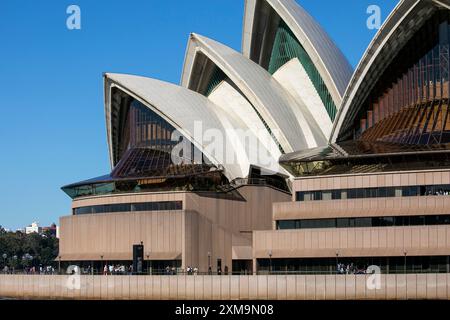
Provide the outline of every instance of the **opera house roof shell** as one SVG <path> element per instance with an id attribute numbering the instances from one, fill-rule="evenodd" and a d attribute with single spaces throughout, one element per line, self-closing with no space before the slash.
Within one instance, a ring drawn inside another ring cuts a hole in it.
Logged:
<path id="1" fill-rule="evenodd" d="M 145 163 L 150 163 L 161 172 L 172 172 L 174 164 L 170 156 L 175 147 L 174 132 L 193 145 L 193 151 L 202 154 L 199 160 L 189 162 L 182 156 L 182 166 L 176 165 L 176 172 L 183 177 L 213 172 L 221 174 L 212 178 L 213 183 L 252 177 L 256 169 L 259 174 L 265 170 L 280 177 L 297 175 L 285 164 L 295 162 L 310 162 L 334 159 L 346 159 L 420 153 L 428 154 L 445 153 L 450 139 L 449 95 L 450 55 L 449 0 L 403 0 L 398 3 L 370 44 L 354 72 L 344 55 L 318 23 L 295 0 L 246 0 L 242 38 L 242 53 L 214 40 L 192 32 L 189 37 L 179 85 L 139 76 L 107 73 L 103 76 L 107 133 L 112 172 L 107 181 L 129 177 L 151 178 L 153 173 L 143 167 Z M 198 137 L 197 123 L 205 131 L 214 130 L 223 136 L 226 147 L 212 150 L 207 140 Z M 259 161 L 254 155 L 261 152 L 267 155 L 275 167 Z M 234 155 L 233 161 L 224 161 L 230 152 Z M 244 137 L 235 132 L 247 132 Z"/>

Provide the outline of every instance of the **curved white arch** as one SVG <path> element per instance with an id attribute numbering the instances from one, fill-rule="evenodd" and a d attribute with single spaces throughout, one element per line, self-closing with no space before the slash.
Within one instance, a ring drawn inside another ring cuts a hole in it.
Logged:
<path id="1" fill-rule="evenodd" d="M 200 35 L 192 34 L 190 38 L 187 50 L 181 83 L 185 87 L 190 87 L 192 79 L 202 72 L 195 68 L 195 61 L 197 54 L 202 53 L 224 72 L 250 103 L 264 120 L 272 131 L 277 133 L 276 137 L 285 152 L 309 148 L 325 144 L 327 140 L 320 129 L 313 123 L 309 123 L 298 107 L 298 102 L 265 70 L 257 64 L 229 47 Z"/>
<path id="2" fill-rule="evenodd" d="M 279 148 L 265 128 L 247 100 L 231 85 L 227 81 L 222 81 L 212 92 L 207 98 L 219 106 L 214 111 L 222 122 L 224 122 L 224 127 L 231 127 L 231 123 L 228 124 L 230 118 L 234 120 L 234 124 L 239 126 L 233 128 L 234 134 L 240 134 L 241 145 L 251 165 L 255 165 L 273 172 L 281 172 L 288 175 L 284 168 L 279 166 L 278 160 L 281 155 Z"/>
<path id="3" fill-rule="evenodd" d="M 289 93 L 296 99 L 298 107 L 307 120 L 310 125 L 315 124 L 322 132 L 324 136 L 328 139 L 330 136 L 333 124 L 320 97 L 306 71 L 298 59 L 299 58 L 294 58 L 282 66 L 272 75 L 281 85 Z"/>
<path id="4" fill-rule="evenodd" d="M 359 63 L 344 95 L 342 105 L 337 114 L 330 139 L 330 143 L 334 143 L 344 131 L 348 129 L 353 115 L 360 102 L 373 86 L 397 53 L 438 7 L 442 7 L 442 3 L 450 4 L 450 0 L 440 0 L 439 2 L 428 0 L 401 0 L 388 17 L 381 28 L 377 33 L 366 50 Z"/>
<path id="5" fill-rule="evenodd" d="M 203 96 L 195 92 L 173 84 L 145 77 L 121 74 L 109 74 L 104 74 L 105 90 L 105 107 L 110 158 L 112 162 L 114 155 L 111 122 L 111 88 L 116 87 L 142 103 L 162 117 L 198 148 L 212 163 L 225 169 L 225 174 L 230 180 L 247 176 L 250 167 L 249 156 L 245 148 L 245 143 L 234 136 L 234 129 L 241 125 L 232 118 L 225 115 L 223 119 L 219 118 L 214 111 L 220 108 Z M 222 137 L 226 140 L 222 148 L 211 150 L 208 145 L 208 141 L 203 141 L 203 133 L 208 131 L 213 132 L 220 132 Z M 235 161 L 226 161 L 228 151 L 238 155 Z M 195 123 L 201 122 L 201 128 L 203 132 L 198 132 L 198 128 Z"/>
<path id="6" fill-rule="evenodd" d="M 340 107 L 345 90 L 353 73 L 353 70 L 348 61 L 341 51 L 317 22 L 294 0 L 245 0 L 245 10 L 242 43 L 242 51 L 245 56 L 250 58 L 253 40 L 255 36 L 264 32 L 263 30 L 259 30 L 255 24 L 256 19 L 268 14 L 267 12 L 255 12 L 262 6 L 258 6 L 258 1 L 263 1 L 268 4 L 289 27 L 306 51 L 320 74 L 328 89 L 337 108 Z"/>

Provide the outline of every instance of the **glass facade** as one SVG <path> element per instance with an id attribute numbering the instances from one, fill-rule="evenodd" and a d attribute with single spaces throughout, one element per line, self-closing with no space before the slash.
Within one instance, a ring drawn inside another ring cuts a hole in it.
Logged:
<path id="1" fill-rule="evenodd" d="M 449 256 L 407 256 L 385 257 L 338 257 L 333 258 L 312 258 L 270 259 L 257 259 L 258 269 L 260 273 L 266 273 L 270 271 L 274 273 L 313 274 L 364 274 L 369 266 L 375 265 L 380 267 L 382 273 L 387 274 L 412 273 L 449 273 Z M 338 269 L 338 265 L 343 267 L 343 272 Z"/>
<path id="2" fill-rule="evenodd" d="M 352 199 L 364 198 L 393 197 L 422 196 L 427 196 L 431 195 L 444 196 L 450 195 L 450 185 L 446 184 L 444 185 L 434 185 L 412 186 L 385 187 L 369 188 L 358 188 L 342 189 L 328 190 L 306 191 L 302 191 L 296 192 L 296 201 L 306 201 L 329 200 Z"/>
<path id="3" fill-rule="evenodd" d="M 182 175 L 182 171 L 178 171 L 177 175 L 164 177 L 164 176 L 133 178 L 114 178 L 108 175 L 107 178 L 101 177 L 96 182 L 95 179 L 63 187 L 62 190 L 73 199 L 84 197 L 111 194 L 136 193 L 144 192 L 167 191 L 193 191 L 222 192 L 224 189 L 229 188 L 230 184 L 220 170 L 204 171 L 200 171 L 200 167 L 195 167 L 189 166 L 185 176 Z"/>
<path id="4" fill-rule="evenodd" d="M 175 133 L 176 129 L 161 116 L 145 105 L 116 88 L 113 88 L 112 103 L 117 112 L 112 114 L 112 121 L 120 121 L 119 125 L 113 126 L 117 132 L 113 135 L 113 145 L 117 147 L 114 160 L 115 166 L 111 174 L 97 178 L 65 186 L 61 189 L 74 199 L 80 197 L 120 193 L 129 193 L 151 191 L 219 191 L 229 185 L 229 181 L 223 174 L 222 169 L 218 168 L 209 161 L 200 150 L 193 145 L 188 139 Z"/>
<path id="5" fill-rule="evenodd" d="M 113 133 L 113 146 L 116 146 L 115 157 L 114 162 L 116 166 L 120 165 L 120 161 L 127 157 L 129 150 L 139 148 L 145 148 L 170 153 L 179 143 L 184 142 L 186 143 L 182 151 L 186 150 L 186 154 L 181 153 L 176 155 L 185 163 L 210 163 L 210 161 L 191 143 L 184 137 L 179 135 L 179 133 L 174 134 L 176 130 L 169 122 L 148 107 L 117 88 L 113 88 L 112 91 L 112 107 L 118 111 L 112 113 L 112 121 L 119 122 L 112 128 L 117 131 Z"/>
<path id="6" fill-rule="evenodd" d="M 450 215 L 421 215 L 417 216 L 394 216 L 372 217 L 340 218 L 312 219 L 284 220 L 277 220 L 277 229 L 281 230 L 288 229 L 304 229 L 327 228 L 341 228 L 364 227 L 378 227 L 401 226 L 413 226 L 436 225 L 446 225 L 450 224 Z"/>
<path id="7" fill-rule="evenodd" d="M 121 150 L 124 150 L 120 157 L 121 161 L 127 154 L 128 150 L 138 148 L 144 148 L 171 153 L 174 147 L 179 144 L 182 138 L 177 139 L 171 135 L 177 130 L 164 119 L 139 101 L 132 99 L 129 105 L 124 126 L 123 126 L 121 136 L 124 138 L 119 142 L 122 146 Z M 189 143 L 191 148 L 190 153 L 185 155 L 181 154 L 179 156 L 184 160 L 190 162 L 197 160 L 193 155 L 202 155 L 199 162 L 209 162 L 193 145 Z"/>
<path id="8" fill-rule="evenodd" d="M 397 144 L 382 142 L 370 142 L 358 140 L 350 140 L 343 142 L 335 143 L 324 146 L 311 149 L 303 150 L 281 156 L 280 160 L 280 164 L 294 176 L 340 175 L 341 174 L 386 172 L 410 170 L 437 169 L 450 168 L 450 144 L 417 145 Z"/>
<path id="9" fill-rule="evenodd" d="M 213 71 L 205 92 L 204 96 L 209 96 L 216 87 L 223 81 L 227 78 L 227 77 L 223 71 L 219 68 L 216 66 L 214 66 L 214 70 Z"/>
<path id="10" fill-rule="evenodd" d="M 448 101 L 450 88 L 449 76 L 450 72 L 449 38 L 450 32 L 449 25 L 450 15 L 447 11 L 440 11 L 422 27 L 398 54 L 370 92 L 354 122 L 354 138 L 366 141 L 381 141 L 408 144 L 438 144 L 450 142 L 450 128 L 449 105 Z"/>
<path id="11" fill-rule="evenodd" d="M 182 210 L 182 201 L 161 201 L 159 202 L 131 203 L 116 204 L 106 205 L 100 205 L 81 207 L 73 209 L 73 215 L 94 214 L 105 213 L 128 212 L 151 211 Z"/>
<path id="12" fill-rule="evenodd" d="M 273 74 L 282 66 L 294 58 L 298 58 L 313 84 L 322 101 L 329 116 L 332 121 L 334 120 L 337 112 L 337 109 L 327 88 L 320 74 L 308 54 L 285 22 L 281 18 L 276 34 L 268 68 L 269 73 Z"/>

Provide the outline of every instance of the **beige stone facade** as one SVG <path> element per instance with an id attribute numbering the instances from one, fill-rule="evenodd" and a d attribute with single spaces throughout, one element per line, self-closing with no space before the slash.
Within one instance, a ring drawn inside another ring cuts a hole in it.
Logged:
<path id="1" fill-rule="evenodd" d="M 89 206 L 111 204 L 152 202 L 159 201 L 182 201 L 182 210 L 91 214 L 67 216 L 60 219 L 61 231 L 60 253 L 61 261 L 112 261 L 132 259 L 132 246 L 142 241 L 144 245 L 144 260 L 181 260 L 181 267 L 198 267 L 200 271 L 207 272 L 210 260 L 211 268 L 216 270 L 218 258 L 222 260 L 222 270 L 226 265 L 231 272 L 232 260 L 252 260 L 252 230 L 268 230 L 272 228 L 272 206 L 273 202 L 290 201 L 291 195 L 268 186 L 243 186 L 230 193 L 225 194 L 215 193 L 166 192 L 113 195 L 80 198 L 73 201 L 72 209 Z"/>
<path id="2" fill-rule="evenodd" d="M 270 251 L 272 258 L 319 258 L 346 257 L 400 257 L 405 255 L 412 256 L 450 256 L 450 225 L 403 226 L 297 229 L 287 230 L 276 230 L 276 221 L 290 220 L 348 218 L 444 215 L 450 214 L 450 195 L 400 196 L 373 198 L 362 198 L 310 201 L 296 201 L 296 191 L 318 191 L 357 188 L 401 187 L 406 186 L 433 186 L 450 184 L 450 170 L 429 170 L 421 171 L 338 175 L 340 176 L 321 176 L 297 178 L 293 183 L 293 195 L 290 202 L 273 203 L 273 230 L 255 231 L 253 235 L 253 254 L 255 259 L 267 259 Z"/>

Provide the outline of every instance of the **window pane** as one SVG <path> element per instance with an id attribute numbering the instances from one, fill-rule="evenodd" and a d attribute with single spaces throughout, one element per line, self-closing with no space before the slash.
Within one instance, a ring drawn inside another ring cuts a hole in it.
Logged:
<path id="1" fill-rule="evenodd" d="M 333 190 L 332 193 L 332 198 L 335 199 L 341 199 L 341 190 Z"/>
<path id="2" fill-rule="evenodd" d="M 324 191 L 322 194 L 322 200 L 332 200 L 332 192 L 330 191 Z"/>

